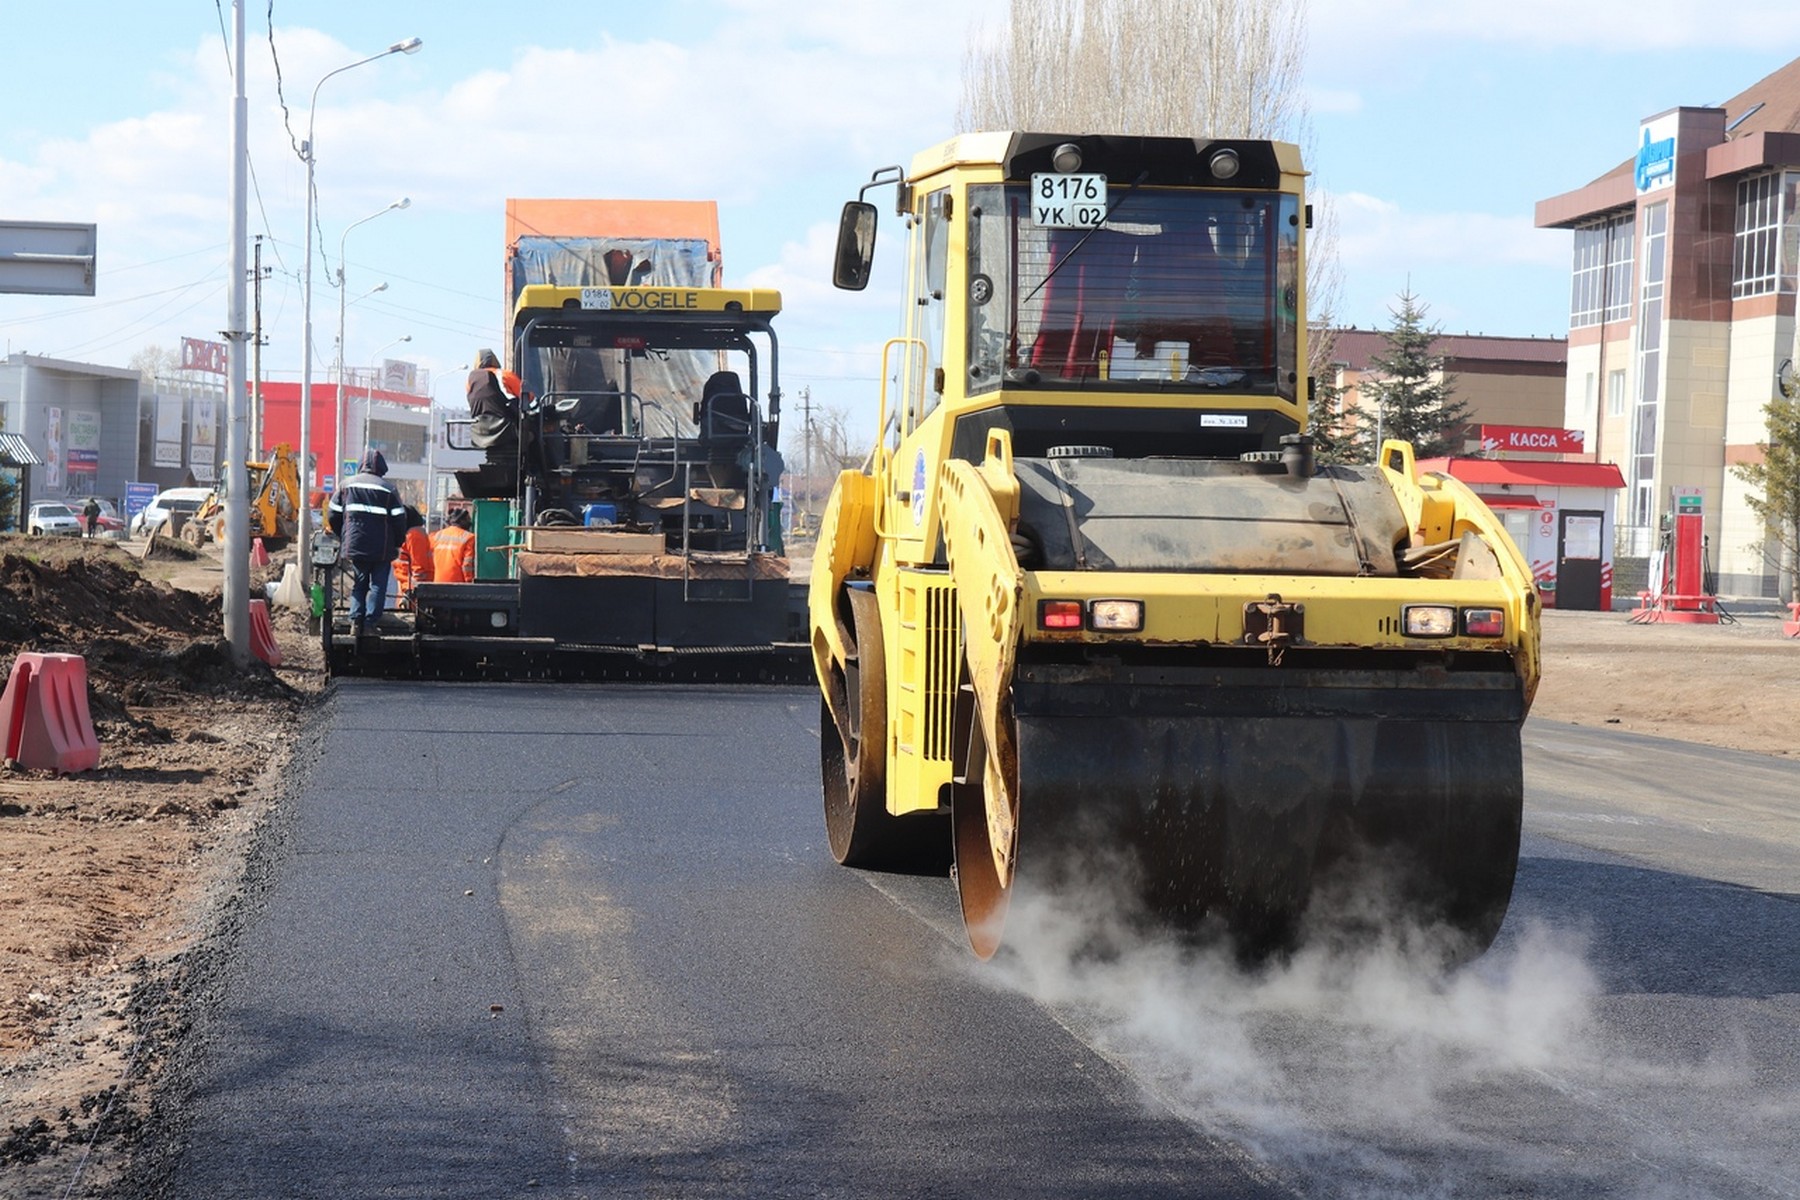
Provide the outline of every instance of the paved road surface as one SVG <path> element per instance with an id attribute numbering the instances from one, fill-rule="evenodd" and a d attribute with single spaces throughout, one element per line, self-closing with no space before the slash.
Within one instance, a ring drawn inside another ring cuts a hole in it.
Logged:
<path id="1" fill-rule="evenodd" d="M 329 755 L 278 820 L 257 894 L 208 1020 L 175 1196 L 607 1196 L 1790 1196 L 1800 1193 L 1800 884 L 1800 765 L 1535 722 L 1528 729 L 1528 838 L 1508 930 L 1477 967 L 1444 982 L 1395 945 L 1389 952 L 1313 953 L 1257 974 L 1148 943 L 1099 963 L 1069 952 L 1066 916 L 1017 913 L 1017 951 L 986 967 L 966 955 L 948 881 L 854 873 L 830 864 L 817 815 L 816 701 L 808 691 L 411 685 L 346 681 L 330 705 Z"/>

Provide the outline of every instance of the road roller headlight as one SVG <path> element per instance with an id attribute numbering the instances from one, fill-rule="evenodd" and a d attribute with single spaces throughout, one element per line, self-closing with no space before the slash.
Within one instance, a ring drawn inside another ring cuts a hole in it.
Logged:
<path id="1" fill-rule="evenodd" d="M 502 629 L 506 627 L 508 623 L 508 617 L 506 611 L 493 611 L 490 615 L 490 621 L 493 627 L 497 629 Z"/>
<path id="2" fill-rule="evenodd" d="M 1084 614 L 1082 602 L 1076 600 L 1040 600 L 1038 608 L 1040 628 L 1048 630 L 1078 630 L 1084 627 Z"/>
<path id="3" fill-rule="evenodd" d="M 1144 607 L 1142 601 L 1125 599 L 1098 599 L 1091 602 L 1089 609 L 1089 629 L 1101 632 L 1138 632 L 1144 628 Z"/>
<path id="4" fill-rule="evenodd" d="M 1472 608 L 1463 610 L 1462 619 L 1464 635 L 1469 637 L 1498 638 L 1505 636 L 1506 626 L 1504 610 L 1492 608 Z"/>
<path id="5" fill-rule="evenodd" d="M 1453 606 L 1441 605 L 1410 605 L 1403 608 L 1402 628 L 1408 637 L 1453 637 L 1457 630 L 1456 610 Z"/>

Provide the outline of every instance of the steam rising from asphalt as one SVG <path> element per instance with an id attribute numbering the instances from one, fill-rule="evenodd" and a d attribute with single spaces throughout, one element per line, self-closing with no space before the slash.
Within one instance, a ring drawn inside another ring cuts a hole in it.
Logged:
<path id="1" fill-rule="evenodd" d="M 1742 1064 L 1658 1069 L 1619 1061 L 1600 1020 L 1603 990 L 1581 933 L 1515 919 L 1492 951 L 1465 968 L 1445 971 L 1443 935 L 1394 920 L 1363 925 L 1365 938 L 1311 937 L 1293 954 L 1260 965 L 1242 964 L 1229 949 L 1178 941 L 1132 920 L 1113 883 L 1094 883 L 1079 893 L 1060 891 L 1056 900 L 1016 896 L 996 968 L 1005 982 L 1045 1004 L 1073 1031 L 1144 1084 L 1150 1095 L 1208 1132 L 1223 1134 L 1305 1188 L 1334 1196 L 1417 1196 L 1542 1194 L 1532 1182 L 1553 1175 L 1564 1188 L 1585 1179 L 1604 1195 L 1712 1195 L 1709 1189 L 1669 1188 L 1655 1166 L 1657 1133 L 1610 1110 L 1664 1102 L 1671 1088 L 1717 1086 L 1732 1092 L 1744 1081 Z M 1617 1141 L 1590 1161 L 1573 1126 L 1584 1122 Z M 1631 1163 L 1629 1184 L 1618 1178 L 1620 1158 Z M 1677 1128 L 1684 1118 L 1666 1108 L 1659 1114 Z M 1097 871 L 1093 879 L 1117 880 L 1119 872 Z"/>

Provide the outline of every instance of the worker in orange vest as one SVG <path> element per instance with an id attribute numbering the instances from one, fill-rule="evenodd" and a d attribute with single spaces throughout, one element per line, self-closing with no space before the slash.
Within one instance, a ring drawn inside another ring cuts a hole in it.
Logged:
<path id="1" fill-rule="evenodd" d="M 447 524 L 431 537 L 435 581 L 455 583 L 473 581 L 475 577 L 475 539 L 470 527 L 470 517 L 467 510 L 459 509 L 450 514 Z"/>
<path id="2" fill-rule="evenodd" d="M 411 607 L 411 592 L 418 583 L 434 580 L 434 554 L 430 539 L 425 530 L 425 519 L 417 508 L 409 505 L 405 508 L 407 530 L 393 565 L 393 573 L 399 605 L 405 610 Z"/>

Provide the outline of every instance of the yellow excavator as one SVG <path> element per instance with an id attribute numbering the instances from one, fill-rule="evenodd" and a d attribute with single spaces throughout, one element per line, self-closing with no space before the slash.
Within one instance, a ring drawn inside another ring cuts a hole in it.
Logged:
<path id="1" fill-rule="evenodd" d="M 907 232 L 901 333 L 882 350 L 878 435 L 862 469 L 840 473 L 822 517 L 809 586 L 810 648 L 821 693 L 821 761 L 828 845 L 844 865 L 953 871 L 972 950 L 985 959 L 1001 945 L 1007 908 L 1019 893 L 1070 894 L 1093 878 L 1128 891 L 1149 919 L 1194 935 L 1222 931 L 1245 953 L 1291 945 L 1319 920 L 1380 918 L 1450 933 L 1454 958 L 1484 951 L 1502 924 L 1517 867 L 1522 801 L 1520 730 L 1539 678 L 1539 603 L 1528 568 L 1493 513 L 1456 478 L 1418 470 L 1410 444 L 1387 441 L 1373 465 L 1319 466 L 1307 433 L 1306 206 L 1298 148 L 1264 140 L 976 132 L 877 172 L 842 214 L 833 282 L 857 290 L 870 281 L 878 218 L 867 192 L 892 184 Z"/>
<path id="2" fill-rule="evenodd" d="M 301 501 L 298 468 L 291 443 L 281 443 L 274 448 L 267 462 L 247 463 L 250 502 L 249 537 L 263 539 L 266 549 L 278 549 L 293 537 L 297 528 L 297 513 Z M 204 545 L 207 540 L 224 541 L 225 492 L 222 485 L 204 500 L 191 518 L 183 525 L 180 536 L 194 546 Z"/>

